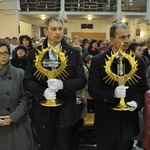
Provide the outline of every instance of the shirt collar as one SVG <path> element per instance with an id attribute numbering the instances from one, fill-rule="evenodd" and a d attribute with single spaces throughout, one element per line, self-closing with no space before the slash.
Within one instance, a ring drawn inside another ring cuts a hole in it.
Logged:
<path id="1" fill-rule="evenodd" d="M 61 46 L 61 42 L 60 42 L 54 47 L 59 50 Z M 48 45 L 47 43 L 48 47 L 50 46 L 49 42 Z"/>
<path id="2" fill-rule="evenodd" d="M 150 49 L 148 49 L 148 53 L 150 56 Z"/>

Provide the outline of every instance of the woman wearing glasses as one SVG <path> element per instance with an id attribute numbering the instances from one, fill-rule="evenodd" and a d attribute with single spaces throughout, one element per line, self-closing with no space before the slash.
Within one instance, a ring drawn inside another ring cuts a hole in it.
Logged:
<path id="1" fill-rule="evenodd" d="M 11 65 L 9 60 L 10 52 L 10 48 L 6 43 L 0 42 L 0 94 L 0 144 L 0 149 L 5 150 L 33 150 L 33 143 L 31 131 L 29 122 L 28 117 L 27 115 L 29 102 L 28 95 L 25 91 L 23 86 L 22 83 L 24 72 L 22 69 L 16 68 Z"/>

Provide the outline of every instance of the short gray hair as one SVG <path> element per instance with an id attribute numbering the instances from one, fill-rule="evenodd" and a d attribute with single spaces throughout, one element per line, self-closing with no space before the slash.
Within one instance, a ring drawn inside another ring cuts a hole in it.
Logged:
<path id="1" fill-rule="evenodd" d="M 61 22 L 61 23 L 63 27 L 63 22 L 61 18 L 53 16 L 49 17 L 49 18 L 45 20 L 44 24 L 44 28 L 47 29 L 49 24 L 49 22 L 54 21 Z"/>
<path id="2" fill-rule="evenodd" d="M 110 29 L 110 37 L 111 37 L 115 38 L 116 34 L 116 29 L 120 27 L 120 28 L 127 29 L 128 29 L 128 26 L 124 24 L 115 23 L 117 24 L 113 24 Z"/>

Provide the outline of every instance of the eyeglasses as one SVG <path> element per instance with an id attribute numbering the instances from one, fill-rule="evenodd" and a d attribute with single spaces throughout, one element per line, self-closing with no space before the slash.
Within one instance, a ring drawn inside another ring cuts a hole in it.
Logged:
<path id="1" fill-rule="evenodd" d="M 2 52 L 4 53 L 0 53 L 0 57 L 5 56 L 9 56 L 9 53 L 7 52 Z"/>

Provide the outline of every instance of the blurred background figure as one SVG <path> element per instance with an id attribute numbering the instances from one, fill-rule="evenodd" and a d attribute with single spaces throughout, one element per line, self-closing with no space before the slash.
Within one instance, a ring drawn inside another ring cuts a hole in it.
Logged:
<path id="1" fill-rule="evenodd" d="M 108 50 L 109 48 L 109 47 L 105 45 L 106 46 L 102 46 L 99 48 L 99 52 L 102 53 Z"/>
<path id="2" fill-rule="evenodd" d="M 76 45 L 81 46 L 82 42 L 82 38 L 78 36 L 74 36 L 72 40 L 72 45 Z"/>
<path id="3" fill-rule="evenodd" d="M 43 44 L 43 43 L 45 39 L 45 37 L 41 37 L 38 42 L 37 45 L 37 47 Z"/>
<path id="4" fill-rule="evenodd" d="M 142 49 L 142 45 L 141 47 L 140 43 L 136 42 L 131 42 L 130 46 L 129 44 L 129 49 L 133 54 L 137 56 L 142 57 L 142 58 L 144 62 L 146 74 L 146 77 L 148 77 L 148 69 L 150 62 L 148 58 L 143 54 Z"/>
<path id="5" fill-rule="evenodd" d="M 82 55 L 81 58 L 83 62 L 85 58 L 89 53 L 88 50 L 90 43 L 89 45 L 89 41 L 84 41 L 86 42 L 82 43 Z"/>
<path id="6" fill-rule="evenodd" d="M 12 40 L 13 41 L 12 46 L 13 44 L 16 48 L 17 47 L 19 42 L 17 37 L 13 37 Z"/>
<path id="7" fill-rule="evenodd" d="M 92 39 L 88 48 L 88 50 L 89 54 L 94 56 L 98 54 L 99 54 L 98 45 L 98 41 L 94 39 L 93 40 Z"/>
<path id="8" fill-rule="evenodd" d="M 9 45 L 10 49 L 10 58 L 12 58 L 12 52 L 14 51 L 15 47 L 11 42 L 11 38 L 7 37 L 4 39 L 4 43 L 5 42 Z"/>
<path id="9" fill-rule="evenodd" d="M 72 40 L 71 37 L 70 37 L 67 35 L 63 35 L 63 39 L 65 40 L 67 44 L 71 45 L 72 44 Z"/>
<path id="10" fill-rule="evenodd" d="M 146 41 L 146 46 L 147 46 L 143 51 L 143 55 L 146 56 L 149 60 L 150 62 L 150 36 Z"/>
<path id="11" fill-rule="evenodd" d="M 90 69 L 91 61 L 93 57 L 92 55 L 87 55 L 84 60 L 85 65 L 88 69 L 89 70 Z"/>
<path id="12" fill-rule="evenodd" d="M 25 68 L 27 60 L 27 48 L 23 45 L 19 45 L 18 48 L 17 46 L 13 52 L 13 56 L 11 60 L 12 67 L 13 66 L 19 68 L 23 68 L 21 69 L 25 70 Z"/>
<path id="13" fill-rule="evenodd" d="M 22 35 L 20 38 L 20 44 L 23 44 L 27 49 L 27 53 L 31 50 L 35 48 L 33 47 L 31 38 L 27 35 Z"/>

